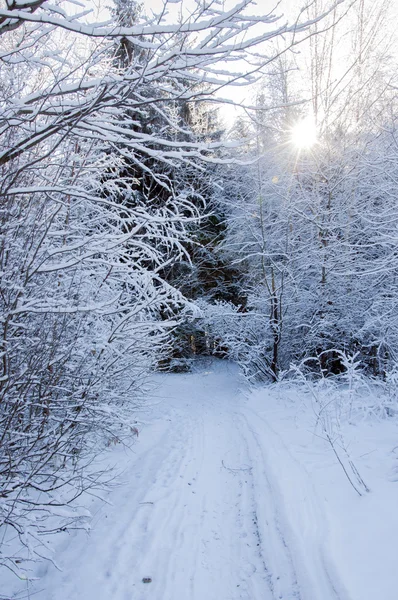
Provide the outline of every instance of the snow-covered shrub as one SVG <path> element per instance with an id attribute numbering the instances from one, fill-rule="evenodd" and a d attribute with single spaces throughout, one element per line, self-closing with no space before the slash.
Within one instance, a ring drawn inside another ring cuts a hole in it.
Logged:
<path id="1" fill-rule="evenodd" d="M 290 371 L 284 375 L 288 379 L 291 374 L 295 383 L 301 385 L 310 397 L 315 418 L 314 427 L 314 432 L 327 442 L 351 485 L 356 492 L 360 495 L 369 491 L 352 458 L 343 431 L 343 424 L 352 418 L 354 399 L 361 401 L 363 390 L 363 379 L 360 372 L 360 362 L 356 360 L 356 355 L 351 355 L 339 353 L 346 370 L 343 376 L 326 377 L 319 356 L 304 360 L 300 365 L 292 365 Z M 318 373 L 314 367 L 314 363 L 319 365 Z M 310 368 L 308 363 L 313 363 Z M 317 377 L 313 375 L 317 372 Z"/>
<path id="2" fill-rule="evenodd" d="M 208 345 L 213 356 L 226 357 L 237 362 L 241 368 L 244 375 L 249 381 L 269 381 L 274 378 L 270 366 L 270 359 L 271 337 L 269 327 L 269 320 L 258 314 L 249 310 L 243 311 L 232 303 L 226 302 L 219 302 L 211 303 L 201 300 L 197 304 L 201 312 L 201 317 L 195 320 L 195 327 L 208 336 Z"/>
<path id="3" fill-rule="evenodd" d="M 386 371 L 384 387 L 385 391 L 385 400 L 383 404 L 386 415 L 390 417 L 398 416 L 398 364 L 393 363 L 388 371 Z"/>
<path id="4" fill-rule="evenodd" d="M 81 524 L 81 514 L 73 510 L 61 511 L 86 490 L 98 486 L 106 474 L 92 466 L 95 455 L 112 438 L 123 439 L 131 435 L 133 408 L 139 399 L 145 378 L 160 356 L 171 321 L 159 318 L 160 312 L 168 309 L 170 313 L 183 303 L 181 295 L 159 277 L 155 268 L 170 260 L 184 234 L 184 218 L 175 218 L 179 200 L 173 198 L 173 212 L 170 205 L 146 207 L 143 203 L 127 204 L 115 180 L 103 182 L 98 174 L 112 162 L 101 149 L 77 156 L 69 150 L 74 143 L 63 142 L 37 172 L 28 170 L 21 176 L 20 189 L 9 190 L 0 209 L 1 229 L 0 260 L 2 264 L 0 306 L 1 360 L 0 409 L 0 524 L 4 542 L 1 562 L 16 572 L 20 570 L 22 562 L 42 554 L 41 537 L 48 530 L 57 531 Z M 22 543 L 7 554 L 8 543 L 16 534 Z M 122 168 L 117 158 L 112 165 L 114 170 Z M 182 199 L 182 208 L 188 214 L 189 204 Z M 68 194 L 60 192 L 69 180 Z"/>

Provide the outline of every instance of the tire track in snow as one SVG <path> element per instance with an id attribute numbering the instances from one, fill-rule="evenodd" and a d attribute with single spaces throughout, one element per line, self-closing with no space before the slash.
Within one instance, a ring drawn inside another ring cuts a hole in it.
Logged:
<path id="1" fill-rule="evenodd" d="M 170 495 L 182 461 L 181 447 L 187 442 L 187 432 L 183 429 L 171 436 L 168 428 L 163 425 L 161 435 L 149 449 L 139 454 L 139 461 L 133 461 L 134 466 L 123 474 L 124 483 L 118 490 L 118 494 L 113 506 L 103 506 L 96 517 L 97 525 L 86 540 L 86 544 L 80 544 L 72 566 L 72 577 L 69 565 L 64 565 L 65 573 L 60 575 L 59 585 L 68 600 L 79 600 L 91 597 L 93 581 L 98 581 L 98 591 L 95 596 L 97 600 L 113 598 L 131 600 L 132 585 L 131 575 L 138 557 L 149 553 L 154 542 L 150 526 L 153 521 L 155 504 L 149 504 L 151 496 L 156 492 L 160 498 L 166 498 Z M 59 591 L 50 589 L 45 597 L 52 600 L 59 600 Z M 97 544 L 103 550 L 100 556 L 96 550 Z M 102 541 L 105 534 L 106 544 Z"/>
<path id="2" fill-rule="evenodd" d="M 243 442 L 252 467 L 250 474 L 251 501 L 253 521 L 258 542 L 259 553 L 266 576 L 267 584 L 274 600 L 302 600 L 291 554 L 281 529 L 279 509 L 275 502 L 274 492 L 267 475 L 266 463 L 262 449 L 253 430 L 243 414 L 236 414 L 240 424 L 240 430 Z"/>
<path id="3" fill-rule="evenodd" d="M 256 545 L 267 585 L 272 599 L 279 600 L 301 600 L 300 594 L 291 556 L 280 528 L 278 508 L 275 503 L 271 486 L 268 480 L 262 452 L 244 415 L 237 413 L 236 419 L 241 437 L 241 442 L 245 450 L 247 461 L 251 466 L 247 473 L 249 498 L 249 510 L 246 517 L 251 525 L 256 539 Z"/>
<path id="4" fill-rule="evenodd" d="M 190 465 L 189 457 L 193 452 L 193 440 L 190 434 L 192 430 L 192 419 L 186 417 L 179 422 L 180 430 L 184 432 L 179 439 L 179 443 L 174 445 L 172 452 L 164 456 L 156 477 L 146 491 L 145 502 L 151 503 L 145 505 L 143 513 L 133 520 L 132 532 L 133 532 L 131 549 L 125 549 L 125 571 L 130 575 L 118 587 L 126 589 L 127 598 L 132 589 L 134 593 L 134 600 L 143 600 L 147 598 L 166 598 L 166 591 L 167 579 L 163 576 L 170 570 L 169 565 L 184 536 L 183 528 L 185 508 L 181 503 L 182 487 L 185 483 Z M 152 578 L 151 585 L 142 587 L 142 578 L 148 576 Z M 118 599 L 119 588 L 115 588 L 115 595 Z"/>
<path id="5" fill-rule="evenodd" d="M 193 487 L 197 474 L 196 468 L 200 462 L 200 449 L 197 445 L 197 438 L 193 435 L 195 428 L 192 421 L 185 423 L 186 440 L 180 451 L 181 462 L 174 472 L 169 496 L 155 500 L 156 510 L 152 512 L 148 534 L 150 546 L 143 559 L 136 564 L 137 577 L 133 584 L 141 588 L 140 575 L 145 572 L 154 574 L 153 584 L 140 592 L 139 598 L 173 598 L 173 591 L 175 584 L 175 573 L 186 571 L 186 563 L 176 564 L 176 557 L 189 541 L 186 526 L 187 519 L 190 503 L 190 497 L 196 495 Z M 190 541 L 190 552 L 186 559 L 190 558 L 195 552 L 195 537 Z M 192 456 L 196 456 L 196 461 L 192 461 Z M 169 465 L 168 469 L 173 470 L 173 466 Z M 160 559 L 163 554 L 163 560 Z"/>
<path id="6" fill-rule="evenodd" d="M 331 560 L 327 557 L 326 546 L 328 535 L 324 512 L 308 474 L 293 456 L 279 435 L 269 424 L 265 418 L 245 406 L 241 412 L 261 456 L 268 485 L 277 504 L 278 516 L 278 528 L 287 548 L 298 579 L 300 592 L 303 600 L 349 600 L 348 594 L 339 578 Z M 276 474 L 272 466 L 273 462 L 287 467 L 288 478 L 291 482 L 290 487 L 294 486 L 290 494 L 283 493 L 282 487 L 278 482 L 278 478 L 287 478 L 283 473 Z M 290 504 L 294 501 L 294 507 Z"/>

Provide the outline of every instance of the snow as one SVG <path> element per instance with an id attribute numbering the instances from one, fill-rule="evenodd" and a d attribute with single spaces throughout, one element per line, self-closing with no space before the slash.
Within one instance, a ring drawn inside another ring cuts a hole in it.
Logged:
<path id="1" fill-rule="evenodd" d="M 39 565 L 31 588 L 31 597 L 43 600 L 257 600 L 396 600 L 398 585 L 398 574 L 395 565 L 398 534 L 398 484 L 395 480 L 397 425 L 393 419 L 365 418 L 343 428 L 352 458 L 372 491 L 360 497 L 350 485 L 327 442 L 316 433 L 314 412 L 308 397 L 297 387 L 270 386 L 250 390 L 245 387 L 234 364 L 215 361 L 193 374 L 155 376 L 157 387 L 150 401 L 138 415 L 139 439 L 131 451 L 118 445 L 109 454 L 122 472 L 123 484 L 112 489 L 105 503 L 90 498 L 93 519 L 91 532 L 77 531 L 59 538 L 56 559 L 61 571 L 49 562 Z M 6 576 L 6 590 L 0 590 L 11 598 L 19 585 Z"/>
<path id="2" fill-rule="evenodd" d="M 326 440 L 317 435 L 313 408 L 306 397 L 294 388 L 290 391 L 282 390 L 271 392 L 258 391 L 251 397 L 250 410 L 253 417 L 266 423 L 268 440 L 268 460 L 277 467 L 279 489 L 288 512 L 288 520 L 294 529 L 302 551 L 316 571 L 315 585 L 319 582 L 319 564 L 320 560 L 337 593 L 336 598 L 355 600 L 393 599 L 397 598 L 398 574 L 394 567 L 398 536 L 398 477 L 395 478 L 396 458 L 393 452 L 397 438 L 397 423 L 392 419 L 379 420 L 374 417 L 355 421 L 355 425 L 344 424 L 344 438 L 349 441 L 349 450 L 356 466 L 372 491 L 360 498 L 351 487 Z M 326 597 L 321 594 L 315 597 Z"/>

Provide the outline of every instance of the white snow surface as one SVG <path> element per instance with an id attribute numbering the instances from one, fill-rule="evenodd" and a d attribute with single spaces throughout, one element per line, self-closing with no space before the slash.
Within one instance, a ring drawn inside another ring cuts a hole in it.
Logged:
<path id="1" fill-rule="evenodd" d="M 140 435 L 132 451 L 118 446 L 110 453 L 123 471 L 123 483 L 110 492 L 107 503 L 90 499 L 93 522 L 91 532 L 78 531 L 59 539 L 56 558 L 60 570 L 50 563 L 41 564 L 30 587 L 30 598 L 38 600 L 313 600 L 393 600 L 398 597 L 398 570 L 396 566 L 398 539 L 398 486 L 394 473 L 398 427 L 394 419 L 366 419 L 350 428 L 350 452 L 372 492 L 361 497 L 353 490 L 325 440 L 314 434 L 314 414 L 297 391 L 270 386 L 250 391 L 243 384 L 234 364 L 214 361 L 201 371 L 190 374 L 156 376 L 157 388 L 145 410 L 138 414 Z M 8 596 L 15 598 L 17 584 L 8 579 Z"/>

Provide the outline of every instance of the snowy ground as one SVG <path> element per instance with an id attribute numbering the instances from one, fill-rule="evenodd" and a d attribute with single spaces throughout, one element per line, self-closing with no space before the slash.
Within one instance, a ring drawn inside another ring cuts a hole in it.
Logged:
<path id="1" fill-rule="evenodd" d="M 315 433 L 314 414 L 309 405 L 290 390 L 263 388 L 251 393 L 243 389 L 234 365 L 215 362 L 204 371 L 193 374 L 158 376 L 159 387 L 148 408 L 141 415 L 140 436 L 133 453 L 116 447 L 113 454 L 124 469 L 124 485 L 113 490 L 109 497 L 111 504 L 92 503 L 94 518 L 91 533 L 78 532 L 60 539 L 57 558 L 60 571 L 49 563 L 38 568 L 39 580 L 33 583 L 29 592 L 31 598 L 46 600 L 376 600 L 395 600 L 398 596 L 398 571 L 396 564 L 398 541 L 398 488 L 394 471 L 398 429 L 394 420 L 367 419 L 350 428 L 350 453 L 372 491 L 360 498 L 353 490 L 326 441 Z M 0 594 L 12 596 L 15 584 L 6 581 L 7 590 L 0 586 Z"/>

